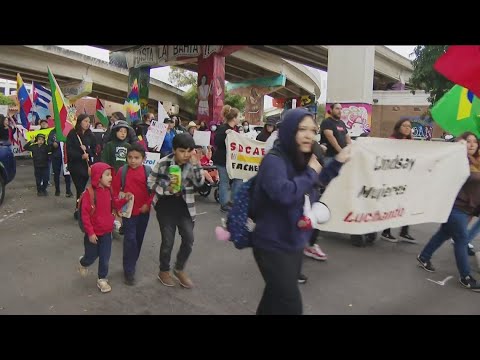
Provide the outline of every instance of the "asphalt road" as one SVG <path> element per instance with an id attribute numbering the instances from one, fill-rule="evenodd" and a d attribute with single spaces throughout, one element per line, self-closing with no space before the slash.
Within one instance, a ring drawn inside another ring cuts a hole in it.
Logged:
<path id="1" fill-rule="evenodd" d="M 113 244 L 109 278 L 113 291 L 107 294 L 100 293 L 96 287 L 96 263 L 87 278 L 81 278 L 76 270 L 78 259 L 83 252 L 83 236 L 73 218 L 74 198 L 65 198 L 63 183 L 61 197 L 55 197 L 51 186 L 49 197 L 37 197 L 31 160 L 18 160 L 17 178 L 8 186 L 5 202 L 0 209 L 0 281 L 2 288 L 0 295 L 0 314 L 254 314 L 264 286 L 250 250 L 236 250 L 231 243 L 220 243 L 214 237 L 214 227 L 220 223 L 221 215 L 211 193 L 209 199 L 197 198 L 197 217 L 195 245 L 187 267 L 196 288 L 188 290 L 179 287 L 167 288 L 157 280 L 160 237 L 158 224 L 152 212 L 137 269 L 137 285 L 131 288 L 123 283 L 122 258 L 122 239 L 117 237 Z M 480 314 L 479 294 L 463 288 L 458 281 L 452 246 L 447 243 L 437 252 L 432 260 L 437 269 L 436 273 L 430 274 L 417 267 L 415 257 L 437 227 L 436 223 L 412 227 L 412 235 L 420 241 L 420 245 L 402 243 L 394 244 L 379 240 L 373 246 L 365 248 L 352 247 L 348 235 L 322 234 L 319 244 L 330 257 L 325 263 L 305 258 L 304 272 L 309 278 L 307 284 L 301 286 L 305 314 Z M 453 276 L 443 287 L 426 279 L 441 280 Z M 477 269 L 474 258 L 470 258 L 473 269 Z M 177 237 L 173 258 L 178 248 Z"/>

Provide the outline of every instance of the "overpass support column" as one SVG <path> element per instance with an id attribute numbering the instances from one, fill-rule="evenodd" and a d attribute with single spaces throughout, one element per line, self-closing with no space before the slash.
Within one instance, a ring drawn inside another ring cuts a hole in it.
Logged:
<path id="1" fill-rule="evenodd" d="M 149 111 L 148 108 L 149 91 L 150 77 L 150 67 L 146 66 L 145 67 L 133 68 L 133 67 L 129 69 L 128 90 L 127 94 L 129 94 L 136 79 L 137 80 L 139 96 L 139 102 L 141 109 L 138 113 L 138 119 L 132 119 L 127 113 L 127 120 L 131 123 L 141 119 L 142 116 Z"/>
<path id="2" fill-rule="evenodd" d="M 222 114 L 222 109 L 224 104 L 225 86 L 225 57 L 217 54 L 212 54 L 205 59 L 201 54 L 198 58 L 198 88 L 197 121 L 205 121 L 208 125 L 221 123 L 223 121 Z"/>
<path id="3" fill-rule="evenodd" d="M 330 105 L 334 103 L 342 103 L 342 119 L 346 124 L 350 136 L 358 136 L 371 126 L 371 120 L 373 96 L 374 63 L 375 51 L 375 46 L 329 46 L 328 53 L 327 112 L 330 108 Z"/>

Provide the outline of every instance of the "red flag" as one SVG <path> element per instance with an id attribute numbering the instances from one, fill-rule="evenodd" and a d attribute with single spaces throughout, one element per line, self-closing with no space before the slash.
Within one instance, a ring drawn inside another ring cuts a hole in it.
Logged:
<path id="1" fill-rule="evenodd" d="M 434 69 L 441 74 L 454 83 L 462 86 L 470 90 L 478 97 L 480 97 L 480 46 L 466 45 L 453 45 L 448 47 L 447 52 L 437 60 L 434 65 Z"/>

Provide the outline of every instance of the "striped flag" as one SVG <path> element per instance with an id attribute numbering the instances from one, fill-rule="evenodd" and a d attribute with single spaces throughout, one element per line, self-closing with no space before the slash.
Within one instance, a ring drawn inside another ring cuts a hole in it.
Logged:
<path id="1" fill-rule="evenodd" d="M 19 73 L 17 73 L 17 96 L 19 103 L 20 117 L 22 126 L 28 130 L 30 127 L 30 123 L 28 120 L 28 115 L 30 114 L 32 107 L 32 102 L 29 94 L 21 77 Z"/>
<path id="2" fill-rule="evenodd" d="M 95 114 L 97 118 L 103 125 L 103 126 L 107 128 L 108 126 L 109 121 L 106 114 L 104 107 L 100 100 L 97 97 L 96 108 L 96 112 Z"/>
<path id="3" fill-rule="evenodd" d="M 35 118 L 35 124 L 41 119 L 45 119 L 47 115 L 50 115 L 50 111 L 48 105 L 51 101 L 52 98 L 50 90 L 35 82 L 32 82 L 32 87 L 33 109 L 33 115 Z"/>
<path id="4" fill-rule="evenodd" d="M 55 125 L 57 136 L 58 141 L 65 142 L 67 136 L 71 129 L 73 129 L 73 125 L 68 119 L 68 112 L 69 106 L 67 101 L 64 97 L 58 84 L 49 67 L 48 68 L 48 75 L 52 93 L 52 101 L 54 112 Z"/>

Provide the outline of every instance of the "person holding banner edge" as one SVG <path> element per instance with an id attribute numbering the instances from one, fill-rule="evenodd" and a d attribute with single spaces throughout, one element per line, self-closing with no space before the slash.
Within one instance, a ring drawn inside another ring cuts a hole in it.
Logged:
<path id="1" fill-rule="evenodd" d="M 441 225 L 439 229 L 426 245 L 417 258 L 420 267 L 429 272 L 436 272 L 431 259 L 436 250 L 446 241 L 452 237 L 454 241 L 454 251 L 457 267 L 460 274 L 460 283 L 465 287 L 476 292 L 480 292 L 480 283 L 475 280 L 471 275 L 471 271 L 468 258 L 468 224 L 472 216 L 478 216 L 480 212 L 480 168 L 473 164 L 480 158 L 479 151 L 479 142 L 476 136 L 470 132 L 466 132 L 459 137 L 459 141 L 466 142 L 466 148 L 470 166 L 470 176 L 460 190 L 457 196 L 447 222 Z"/>
<path id="2" fill-rule="evenodd" d="M 407 140 L 413 140 L 412 131 L 412 125 L 409 120 L 401 119 L 394 125 L 393 134 L 389 137 L 390 139 Z M 418 243 L 409 233 L 409 226 L 407 225 L 401 228 L 400 236 L 400 240 L 410 243 L 414 244 Z M 391 233 L 391 229 L 389 228 L 382 231 L 381 238 L 384 240 L 394 243 L 399 242 Z"/>

